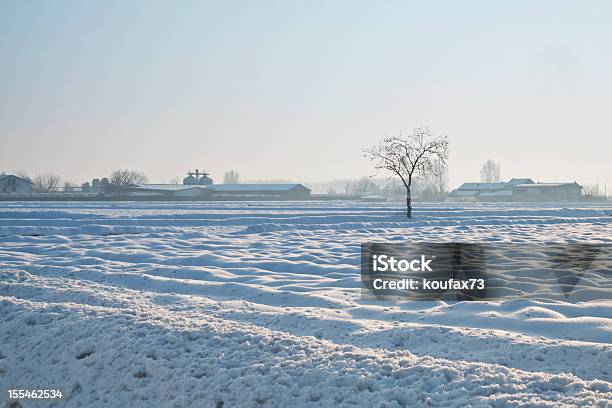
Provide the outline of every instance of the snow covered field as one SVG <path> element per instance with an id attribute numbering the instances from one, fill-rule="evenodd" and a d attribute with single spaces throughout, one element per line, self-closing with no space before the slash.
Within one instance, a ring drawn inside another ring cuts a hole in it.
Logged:
<path id="1" fill-rule="evenodd" d="M 505 205 L 417 205 L 413 221 L 406 221 L 397 205 L 353 203 L 5 203 L 0 203 L 0 388 L 61 388 L 68 397 L 51 405 L 59 407 L 108 406 L 218 407 L 250 406 L 361 406 L 365 407 L 460 406 L 605 406 L 612 403 L 612 302 L 607 300 L 576 303 L 518 300 L 498 302 L 376 302 L 361 299 L 359 264 L 360 242 L 422 241 L 612 243 L 612 206 L 579 204 Z M 0 407 L 10 406 L 3 391 Z M 604 290 L 612 291 L 612 282 L 602 283 Z"/>

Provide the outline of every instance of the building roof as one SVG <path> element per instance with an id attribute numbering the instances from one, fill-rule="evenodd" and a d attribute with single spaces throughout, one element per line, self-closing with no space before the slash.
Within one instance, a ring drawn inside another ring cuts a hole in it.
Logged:
<path id="1" fill-rule="evenodd" d="M 311 190 L 300 184 L 222 184 L 200 185 L 196 184 L 192 185 L 172 184 L 141 184 L 136 186 L 139 190 L 153 191 L 174 192 L 183 191 L 189 189 L 199 189 L 222 193 L 223 192 L 249 193 L 266 192 L 287 192 L 299 188 L 306 190 Z"/>
<path id="2" fill-rule="evenodd" d="M 513 178 L 504 184 L 512 186 L 527 184 L 533 184 L 534 182 L 532 179 L 528 178 Z"/>
<path id="3" fill-rule="evenodd" d="M 174 191 L 181 190 L 187 188 L 191 188 L 198 187 L 198 185 L 193 185 L 173 184 L 142 184 L 134 186 L 141 189 L 152 190 Z"/>
<path id="4" fill-rule="evenodd" d="M 457 189 L 460 190 L 495 190 L 504 189 L 505 185 L 506 184 L 502 182 L 498 182 L 496 183 L 464 183 Z"/>
<path id="5" fill-rule="evenodd" d="M 542 183 L 524 184 L 513 186 L 516 188 L 539 188 L 569 186 L 576 186 L 582 188 L 582 187 L 575 182 L 562 182 L 560 183 Z"/>
<path id="6" fill-rule="evenodd" d="M 19 177 L 14 175 L 8 174 L 2 174 L 4 175 L 0 175 L 0 180 L 2 180 L 9 177 L 14 177 L 14 178 L 26 183 L 33 184 L 33 183 L 30 179 L 24 178 Z"/>
<path id="7" fill-rule="evenodd" d="M 216 192 L 283 192 L 292 190 L 296 188 L 310 189 L 300 184 L 214 184 L 206 186 L 206 188 Z"/>

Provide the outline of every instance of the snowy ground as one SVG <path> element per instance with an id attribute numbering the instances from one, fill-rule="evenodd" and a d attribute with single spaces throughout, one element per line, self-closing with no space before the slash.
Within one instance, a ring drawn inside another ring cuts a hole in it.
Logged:
<path id="1" fill-rule="evenodd" d="M 397 206 L 381 204 L 318 203 L 0 203 L 0 388 L 62 388 L 69 397 L 50 405 L 60 407 L 107 406 L 219 407 L 250 406 L 319 406 L 338 405 L 371 407 L 454 406 L 605 406 L 612 403 L 612 301 L 576 303 L 518 300 L 499 302 L 412 302 L 388 303 L 362 300 L 360 291 L 359 244 L 366 241 L 397 242 L 409 240 L 423 241 L 612 243 L 612 207 L 577 205 L 422 205 L 416 208 L 414 221 L 406 222 Z M 0 406 L 10 406 L 3 391 Z"/>

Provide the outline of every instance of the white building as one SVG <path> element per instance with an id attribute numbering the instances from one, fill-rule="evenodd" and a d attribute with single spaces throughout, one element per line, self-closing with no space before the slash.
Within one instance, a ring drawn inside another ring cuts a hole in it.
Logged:
<path id="1" fill-rule="evenodd" d="M 0 175 L 0 194 L 28 194 L 32 192 L 32 181 L 28 179 L 21 178 L 14 175 Z"/>

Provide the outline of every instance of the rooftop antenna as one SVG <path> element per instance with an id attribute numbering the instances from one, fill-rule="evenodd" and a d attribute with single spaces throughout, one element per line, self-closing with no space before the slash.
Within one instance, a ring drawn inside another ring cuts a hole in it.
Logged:
<path id="1" fill-rule="evenodd" d="M 199 171 L 196 167 L 195 174 L 196 179 L 200 178 L 199 177 Z"/>

